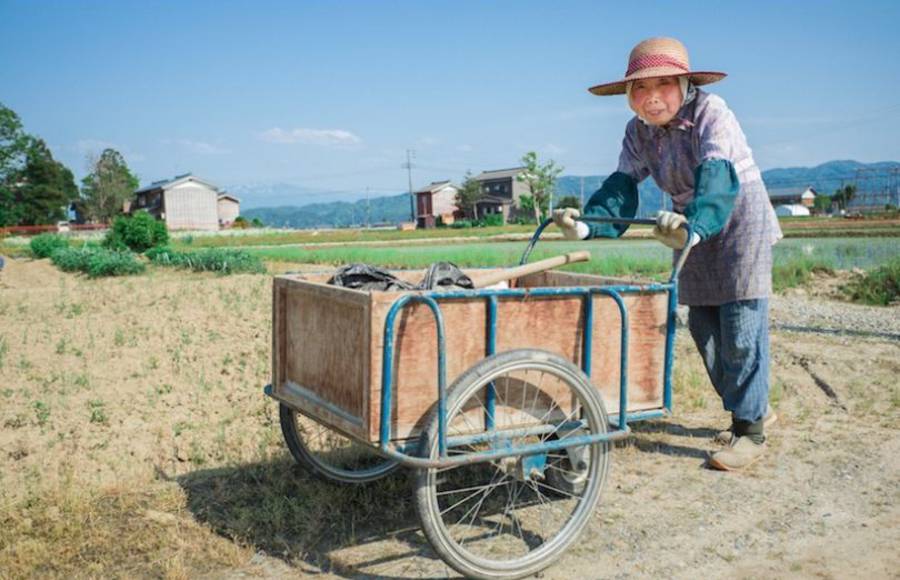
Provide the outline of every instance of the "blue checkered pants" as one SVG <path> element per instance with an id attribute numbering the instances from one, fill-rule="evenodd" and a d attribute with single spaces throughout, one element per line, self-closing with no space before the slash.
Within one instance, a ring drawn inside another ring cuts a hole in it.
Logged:
<path id="1" fill-rule="evenodd" d="M 722 400 L 724 408 L 732 413 L 733 419 L 755 423 L 763 418 L 767 407 L 769 388 L 769 354 L 768 299 L 753 299 L 726 303 L 718 306 L 690 306 L 688 324 L 692 336 L 702 357 L 711 381 Z"/>

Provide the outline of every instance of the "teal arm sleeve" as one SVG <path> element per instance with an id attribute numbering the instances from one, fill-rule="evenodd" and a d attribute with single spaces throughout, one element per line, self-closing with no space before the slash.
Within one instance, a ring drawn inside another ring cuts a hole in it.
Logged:
<path id="1" fill-rule="evenodd" d="M 628 174 L 620 172 L 613 172 L 603 183 L 600 189 L 593 194 L 584 208 L 583 215 L 588 216 L 634 218 L 636 214 L 638 205 L 638 196 L 637 181 Z M 628 224 L 610 224 L 588 223 L 590 231 L 589 238 L 600 237 L 618 238 L 628 229 Z"/>
<path id="2" fill-rule="evenodd" d="M 704 240 L 717 234 L 724 228 L 732 212 L 736 198 L 740 190 L 740 184 L 733 165 L 730 161 L 722 159 L 708 159 L 700 164 L 695 171 L 695 188 L 693 200 L 685 207 L 684 214 L 693 230 Z"/>

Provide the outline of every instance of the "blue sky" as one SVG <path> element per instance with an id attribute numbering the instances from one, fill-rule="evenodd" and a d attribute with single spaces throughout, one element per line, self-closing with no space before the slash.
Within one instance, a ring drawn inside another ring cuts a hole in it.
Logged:
<path id="1" fill-rule="evenodd" d="M 565 166 L 565 174 L 605 174 L 614 170 L 624 126 L 630 115 L 623 97 L 593 97 L 586 87 L 622 76 L 630 48 L 643 37 L 675 35 L 689 47 L 693 68 L 728 71 L 730 77 L 709 88 L 723 97 L 737 114 L 762 169 L 818 164 L 833 159 L 900 160 L 900 2 L 543 2 L 396 1 L 322 2 L 65 2 L 0 0 L 0 101 L 17 112 L 30 133 L 44 137 L 57 157 L 82 176 L 87 155 L 110 145 L 122 152 L 143 183 L 190 171 L 223 186 L 289 183 L 344 199 L 370 188 L 374 195 L 406 190 L 405 150 L 415 149 L 414 186 L 445 178 L 459 180 L 465 172 L 516 166 L 522 154 L 533 149 Z"/>

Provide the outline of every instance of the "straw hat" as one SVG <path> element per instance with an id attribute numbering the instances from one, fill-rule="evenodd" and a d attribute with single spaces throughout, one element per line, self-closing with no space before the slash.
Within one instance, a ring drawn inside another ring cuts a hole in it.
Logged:
<path id="1" fill-rule="evenodd" d="M 703 71 L 691 71 L 687 51 L 683 44 L 676 39 L 660 37 L 643 40 L 630 52 L 628 68 L 625 74 L 625 78 L 616 82 L 597 85 L 588 89 L 593 94 L 602 96 L 607 95 L 626 94 L 626 83 L 639 79 L 673 76 L 688 76 L 693 84 L 698 86 L 712 83 L 720 80 L 725 77 L 726 73 Z"/>

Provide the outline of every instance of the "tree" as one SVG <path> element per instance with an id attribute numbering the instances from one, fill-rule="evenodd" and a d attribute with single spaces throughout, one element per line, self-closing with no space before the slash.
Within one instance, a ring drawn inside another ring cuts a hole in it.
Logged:
<path id="1" fill-rule="evenodd" d="M 540 164 L 536 153 L 530 150 L 522 158 L 522 162 L 525 166 L 525 170 L 516 177 L 517 181 L 524 183 L 528 186 L 530 194 L 534 201 L 534 212 L 535 218 L 539 223 L 549 212 L 550 197 L 553 193 L 556 179 L 564 168 L 556 165 L 553 159 L 544 164 Z"/>
<path id="2" fill-rule="evenodd" d="M 78 197 L 78 191 L 72 172 L 61 163 L 54 159 L 44 140 L 32 138 L 25 156 L 25 163 L 23 168 L 10 174 L 11 184 L 10 189 L 15 212 L 16 223 L 27 225 L 50 224 L 65 218 L 68 206 Z"/>
<path id="3" fill-rule="evenodd" d="M 10 225 L 19 223 L 20 217 L 20 210 L 17 206 L 13 192 L 20 172 L 24 166 L 26 154 L 32 139 L 23 131 L 22 123 L 15 112 L 0 103 L 0 226 Z"/>
<path id="4" fill-rule="evenodd" d="M 832 197 L 825 195 L 817 195 L 814 199 L 814 210 L 818 213 L 823 214 L 829 212 L 832 206 Z"/>
<path id="5" fill-rule="evenodd" d="M 115 217 L 123 213 L 123 205 L 130 200 L 139 183 L 138 179 L 129 169 L 121 153 L 111 148 L 106 148 L 99 157 L 90 161 L 90 172 L 82 181 L 82 195 L 86 211 L 89 218 L 97 222 L 108 223 Z"/>
<path id="6" fill-rule="evenodd" d="M 856 185 L 848 184 L 836 190 L 834 195 L 832 196 L 832 200 L 837 203 L 841 210 L 846 210 L 851 200 L 855 197 L 857 190 Z"/>
<path id="7" fill-rule="evenodd" d="M 467 171 L 464 178 L 462 185 L 456 195 L 455 202 L 456 206 L 463 212 L 466 217 L 473 219 L 477 218 L 476 204 L 482 195 L 480 182 L 476 181 L 471 171 Z"/>
<path id="8" fill-rule="evenodd" d="M 562 197 L 556 205 L 557 208 L 572 208 L 580 210 L 581 206 L 580 198 L 577 196 L 570 195 Z"/>

